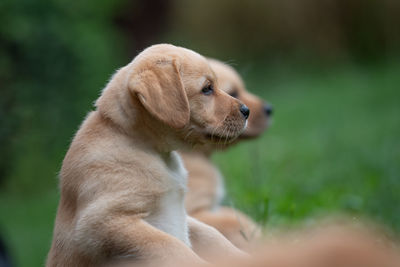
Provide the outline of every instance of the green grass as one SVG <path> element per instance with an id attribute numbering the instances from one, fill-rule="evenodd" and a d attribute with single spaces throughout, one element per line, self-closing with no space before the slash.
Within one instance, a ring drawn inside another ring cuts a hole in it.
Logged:
<path id="1" fill-rule="evenodd" d="M 240 144 L 214 157 L 226 178 L 228 193 L 227 204 L 233 204 L 266 225 L 279 225 L 302 221 L 331 212 L 348 212 L 355 216 L 368 216 L 385 224 L 395 230 L 400 231 L 400 94 L 398 88 L 400 81 L 400 64 L 385 64 L 372 67 L 339 66 L 329 70 L 317 69 L 257 67 L 258 72 L 246 73 L 245 78 L 249 88 L 271 102 L 275 108 L 274 122 L 269 131 L 259 139 Z M 21 154 L 15 171 L 0 196 L 0 228 L 8 240 L 17 266 L 42 266 L 50 244 L 58 197 L 54 181 L 56 172 L 66 148 L 61 149 L 56 155 L 33 154 L 38 149 L 34 147 Z M 46 140 L 38 140 L 37 144 L 43 144 Z M 68 140 L 57 140 L 62 143 Z M 59 136 L 64 138 L 65 133 Z"/>

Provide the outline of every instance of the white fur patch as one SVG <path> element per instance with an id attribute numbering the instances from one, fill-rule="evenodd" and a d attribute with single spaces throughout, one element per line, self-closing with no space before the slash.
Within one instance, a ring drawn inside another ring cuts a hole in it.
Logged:
<path id="1" fill-rule="evenodd" d="M 187 172 L 183 165 L 181 160 L 177 153 L 173 152 L 167 162 L 169 169 L 169 180 L 171 183 L 171 189 L 162 196 L 160 200 L 160 204 L 156 212 L 153 213 L 146 218 L 146 221 L 155 227 L 181 240 L 189 246 L 190 244 L 187 222 L 187 216 L 184 204 L 184 197 L 186 189 Z"/>

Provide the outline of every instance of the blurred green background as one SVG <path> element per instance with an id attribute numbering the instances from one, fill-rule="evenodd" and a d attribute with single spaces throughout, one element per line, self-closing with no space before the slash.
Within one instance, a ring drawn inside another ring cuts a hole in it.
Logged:
<path id="1" fill-rule="evenodd" d="M 200 1 L 166 0 L 137 1 L 1 0 L 0 5 L 0 205 L 0 232 L 7 243 L 16 266 L 42 266 L 49 248 L 58 199 L 57 173 L 72 136 L 113 72 L 130 61 L 142 49 L 154 43 L 169 42 L 230 63 L 242 74 L 248 88 L 273 104 L 276 111 L 272 128 L 259 139 L 240 144 L 214 158 L 225 176 L 228 193 L 227 204 L 240 208 L 261 223 L 269 226 L 289 224 L 332 212 L 346 212 L 355 217 L 366 216 L 383 223 L 394 231 L 400 232 L 400 60 L 400 2 L 396 0 L 336 0 Z"/>

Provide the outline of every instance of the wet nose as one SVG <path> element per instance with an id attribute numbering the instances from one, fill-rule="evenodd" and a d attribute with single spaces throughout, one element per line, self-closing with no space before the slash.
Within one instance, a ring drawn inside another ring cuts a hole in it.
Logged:
<path id="1" fill-rule="evenodd" d="M 273 107 L 271 105 L 267 104 L 265 104 L 264 107 L 264 111 L 265 113 L 268 117 L 272 115 L 273 113 Z"/>
<path id="2" fill-rule="evenodd" d="M 242 113 L 246 120 L 247 119 L 248 119 L 250 112 L 249 108 L 245 105 L 243 103 L 240 108 L 240 112 Z"/>

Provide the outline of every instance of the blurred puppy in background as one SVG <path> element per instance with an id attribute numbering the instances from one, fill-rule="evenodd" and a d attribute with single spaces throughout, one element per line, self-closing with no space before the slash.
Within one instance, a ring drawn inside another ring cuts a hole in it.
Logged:
<path id="1" fill-rule="evenodd" d="M 252 241 L 260 237 L 261 232 L 258 226 L 247 216 L 241 212 L 232 208 L 221 206 L 221 202 L 224 196 L 224 185 L 223 178 L 218 169 L 212 162 L 210 158 L 212 153 L 217 149 L 228 146 L 224 139 L 220 139 L 216 144 L 199 147 L 195 147 L 194 151 L 180 151 L 189 175 L 188 184 L 188 191 L 186 195 L 185 205 L 188 213 L 199 220 L 216 228 L 235 245 L 242 249 L 248 248 Z M 219 86 L 223 91 L 240 100 L 250 108 L 250 114 L 245 132 L 234 142 L 257 137 L 267 129 L 272 113 L 272 107 L 256 96 L 248 92 L 239 74 L 231 67 L 215 59 L 208 59 L 209 62 L 217 77 Z"/>

